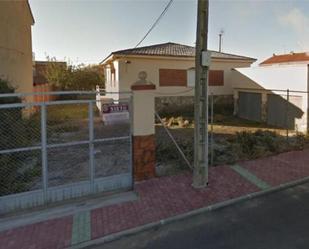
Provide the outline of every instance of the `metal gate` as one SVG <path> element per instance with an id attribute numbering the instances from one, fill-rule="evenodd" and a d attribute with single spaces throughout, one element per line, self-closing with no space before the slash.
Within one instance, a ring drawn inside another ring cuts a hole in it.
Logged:
<path id="1" fill-rule="evenodd" d="M 254 121 L 261 121 L 261 110 L 262 98 L 260 93 L 243 92 L 239 92 L 238 114 L 238 115 L 241 119 L 242 118 Z"/>
<path id="2" fill-rule="evenodd" d="M 129 118 L 124 122 L 107 125 L 102 121 L 102 115 L 96 105 L 98 100 L 86 98 L 80 99 L 63 97 L 59 100 L 48 102 L 20 102 L 21 94 L 2 94 L 0 97 L 1 103 L 6 102 L 0 106 L 0 214 L 19 209 L 33 207 L 54 202 L 95 194 L 101 192 L 132 188 L 132 169 L 131 98 L 120 100 L 118 104 L 126 105 Z M 64 96 L 74 93 L 58 92 L 57 95 Z M 55 93 L 43 93 L 47 94 L 57 94 Z M 4 97 L 8 101 L 3 101 Z"/>

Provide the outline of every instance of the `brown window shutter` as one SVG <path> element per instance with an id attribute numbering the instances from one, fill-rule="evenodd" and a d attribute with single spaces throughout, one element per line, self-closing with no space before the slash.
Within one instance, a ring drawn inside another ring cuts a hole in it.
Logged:
<path id="1" fill-rule="evenodd" d="M 187 72 L 186 70 L 174 69 L 159 69 L 159 82 L 160 86 L 187 86 Z"/>
<path id="2" fill-rule="evenodd" d="M 223 86 L 224 84 L 224 71 L 222 70 L 210 70 L 209 73 L 209 86 Z"/>

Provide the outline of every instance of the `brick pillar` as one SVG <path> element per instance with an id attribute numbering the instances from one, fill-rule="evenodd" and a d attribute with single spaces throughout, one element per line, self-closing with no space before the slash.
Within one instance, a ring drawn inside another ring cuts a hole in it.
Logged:
<path id="1" fill-rule="evenodd" d="M 155 85 L 149 84 L 137 85 L 132 85 L 131 88 L 133 92 L 133 160 L 133 164 L 134 180 L 139 181 L 155 177 L 155 146 L 154 109 L 155 111 L 154 102 L 154 97 Z"/>

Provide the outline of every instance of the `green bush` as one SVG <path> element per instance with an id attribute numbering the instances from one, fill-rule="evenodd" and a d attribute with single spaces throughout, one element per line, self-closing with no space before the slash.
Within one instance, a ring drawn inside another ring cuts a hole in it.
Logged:
<path id="1" fill-rule="evenodd" d="M 184 160 L 175 146 L 172 141 L 167 142 L 162 140 L 157 140 L 156 147 L 156 154 L 157 162 L 160 163 L 172 162 L 176 164 L 179 169 L 185 169 L 188 167 L 184 161 Z M 192 148 L 193 144 L 189 141 L 184 139 L 182 140 L 178 139 L 178 143 L 180 147 L 186 156 L 189 161 L 189 162 L 193 162 L 193 158 L 194 156 Z"/>
<path id="2" fill-rule="evenodd" d="M 217 165 L 232 164 L 241 160 L 247 160 L 259 158 L 277 154 L 291 150 L 296 150 L 303 149 L 308 143 L 308 138 L 302 134 L 298 134 L 289 138 L 288 142 L 285 136 L 280 135 L 272 131 L 264 130 L 259 130 L 255 132 L 239 132 L 233 135 L 227 136 L 214 136 L 213 154 L 213 165 Z M 165 131 L 157 132 L 156 141 L 157 145 L 156 149 L 157 157 L 157 161 L 162 165 L 167 164 L 171 164 L 175 166 L 175 169 L 188 169 L 187 165 L 168 136 L 163 135 Z M 183 129 L 183 132 L 173 132 L 174 137 L 190 162 L 193 164 L 194 152 L 193 129 L 191 134 L 188 136 L 188 129 Z M 210 163 L 212 150 L 209 146 L 209 161 Z"/>
<path id="3" fill-rule="evenodd" d="M 236 135 L 234 143 L 238 145 L 242 153 L 249 158 L 257 158 L 262 156 L 266 156 L 271 154 L 278 153 L 282 152 L 288 149 L 287 146 L 286 138 L 275 133 L 276 132 L 259 130 L 255 132 L 242 132 L 236 133 Z"/>
<path id="4" fill-rule="evenodd" d="M 102 88 L 105 86 L 104 81 L 103 67 L 99 65 L 89 65 L 87 66 L 82 64 L 78 65 L 71 65 L 67 66 L 67 63 L 62 63 L 57 61 L 55 57 L 46 57 L 49 62 L 46 70 L 44 74 L 48 82 L 53 85 L 55 89 L 62 90 L 95 90 L 97 84 Z M 76 95 L 72 96 L 61 96 L 62 99 L 72 98 L 76 98 Z"/>

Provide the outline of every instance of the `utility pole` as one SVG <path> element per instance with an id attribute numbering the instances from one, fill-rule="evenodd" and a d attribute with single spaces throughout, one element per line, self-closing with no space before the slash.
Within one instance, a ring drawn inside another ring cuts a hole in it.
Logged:
<path id="1" fill-rule="evenodd" d="M 208 71 L 210 63 L 210 54 L 207 50 L 208 28 L 208 20 L 209 0 L 198 0 L 197 21 L 196 47 L 195 66 L 195 109 L 194 113 L 195 117 L 194 144 L 194 159 L 193 182 L 192 186 L 196 188 L 202 188 L 207 186 L 208 182 Z"/>

